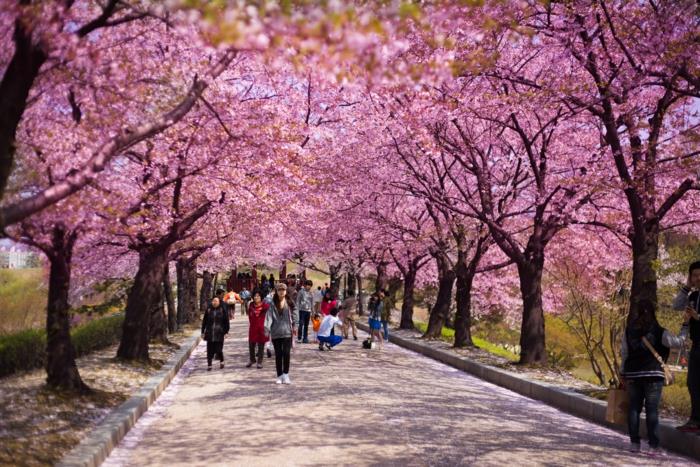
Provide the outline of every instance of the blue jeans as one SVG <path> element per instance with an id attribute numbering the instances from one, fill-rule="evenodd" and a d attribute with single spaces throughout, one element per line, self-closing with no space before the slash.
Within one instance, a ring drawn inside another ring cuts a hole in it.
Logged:
<path id="1" fill-rule="evenodd" d="M 636 443 L 640 443 L 639 430 L 639 424 L 642 407 L 644 407 L 646 414 L 646 420 L 647 432 L 650 447 L 658 447 L 659 443 L 658 432 L 659 419 L 658 412 L 658 408 L 664 383 L 663 379 L 642 378 L 638 379 L 628 379 L 627 384 L 629 397 L 628 428 L 631 442 Z"/>
<path id="2" fill-rule="evenodd" d="M 318 338 L 319 342 L 323 343 L 327 343 L 332 347 L 336 346 L 337 345 L 342 342 L 343 338 L 340 336 L 331 335 L 326 337 L 324 336 L 318 336 Z"/>
<path id="3" fill-rule="evenodd" d="M 383 328 L 383 334 L 384 340 L 388 341 L 389 337 L 388 325 L 388 321 L 383 320 L 382 319 L 381 324 Z"/>
<path id="4" fill-rule="evenodd" d="M 311 311 L 300 311 L 298 330 L 297 335 L 297 339 L 300 340 L 303 338 L 303 342 L 306 343 L 308 342 L 308 331 Z"/>

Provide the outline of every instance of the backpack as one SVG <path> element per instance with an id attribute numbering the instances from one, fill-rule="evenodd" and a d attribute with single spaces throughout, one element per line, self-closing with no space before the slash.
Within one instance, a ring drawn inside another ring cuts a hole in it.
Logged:
<path id="1" fill-rule="evenodd" d="M 370 339 L 368 338 L 362 342 L 362 345 L 363 349 L 371 349 L 372 345 L 372 343 Z"/>

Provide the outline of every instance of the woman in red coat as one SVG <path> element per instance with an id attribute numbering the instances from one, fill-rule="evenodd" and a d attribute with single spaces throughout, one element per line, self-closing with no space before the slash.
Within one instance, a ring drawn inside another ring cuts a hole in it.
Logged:
<path id="1" fill-rule="evenodd" d="M 246 367 L 250 368 L 256 361 L 257 355 L 257 369 L 262 368 L 264 345 L 268 339 L 265 334 L 264 323 L 269 304 L 262 301 L 261 293 L 258 291 L 254 291 L 253 300 L 250 304 L 248 309 L 249 325 L 249 350 L 250 360 Z"/>

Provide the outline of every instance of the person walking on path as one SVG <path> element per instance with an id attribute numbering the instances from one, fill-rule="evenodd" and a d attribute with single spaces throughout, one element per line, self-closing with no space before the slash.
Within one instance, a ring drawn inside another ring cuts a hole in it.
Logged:
<path id="1" fill-rule="evenodd" d="M 250 303 L 251 297 L 252 299 L 251 293 L 246 286 L 243 286 L 240 294 L 240 298 L 242 301 L 242 308 L 241 306 L 242 315 L 246 313 L 247 313 Z"/>
<path id="2" fill-rule="evenodd" d="M 352 329 L 353 340 L 357 340 L 357 330 L 356 326 L 357 312 L 357 300 L 355 297 L 355 291 L 351 289 L 347 291 L 347 297 L 342 303 L 342 313 L 343 319 L 342 334 L 346 340 L 349 336 L 349 329 Z"/>
<path id="3" fill-rule="evenodd" d="M 325 316 L 321 324 L 318 332 L 319 348 L 320 351 L 324 351 L 324 344 L 327 350 L 330 350 L 337 345 L 342 342 L 343 338 L 341 336 L 331 335 L 331 331 L 334 327 L 336 325 L 342 324 L 342 322 L 337 316 L 339 312 L 338 308 L 333 308 L 328 316 Z"/>
<path id="4" fill-rule="evenodd" d="M 690 396 L 691 406 L 691 412 L 689 420 L 684 424 L 676 428 L 685 432 L 700 432 L 700 314 L 700 260 L 690 264 L 687 282 L 680 289 L 673 302 L 673 310 L 684 311 L 690 316 L 689 325 L 689 334 L 691 341 L 691 347 L 688 357 L 687 385 Z"/>
<path id="5" fill-rule="evenodd" d="M 202 337 L 207 343 L 207 353 L 208 371 L 212 370 L 212 361 L 215 356 L 220 360 L 220 368 L 224 368 L 223 344 L 225 336 L 229 331 L 230 327 L 230 323 L 227 312 L 221 304 L 219 298 L 215 297 L 205 312 L 203 318 L 201 331 Z"/>
<path id="6" fill-rule="evenodd" d="M 659 453 L 658 427 L 659 423 L 658 408 L 665 379 L 664 367 L 658 359 L 667 360 L 671 347 L 679 347 L 683 345 L 687 332 L 687 324 L 683 325 L 679 336 L 675 336 L 660 326 L 656 318 L 655 304 L 647 299 L 639 301 L 638 315 L 626 328 L 621 348 L 622 368 L 621 374 L 624 379 L 629 398 L 628 427 L 632 452 L 640 452 L 639 420 L 642 408 L 645 407 L 647 431 L 651 456 Z"/>
<path id="7" fill-rule="evenodd" d="M 292 341 L 299 321 L 297 310 L 294 305 L 286 299 L 287 287 L 283 282 L 278 282 L 276 286 L 276 291 L 266 315 L 264 326 L 266 335 L 269 335 L 275 350 L 275 354 L 277 377 L 276 384 L 292 384 L 289 376 Z"/>
<path id="8" fill-rule="evenodd" d="M 383 345 L 383 340 L 381 330 L 381 312 L 379 294 L 375 292 L 372 297 L 368 305 L 369 311 L 370 342 L 379 341 L 379 348 L 381 349 Z"/>
<path id="9" fill-rule="evenodd" d="M 389 332 L 388 327 L 390 320 L 391 310 L 387 303 L 386 299 L 386 293 L 384 289 L 380 289 L 378 293 L 378 301 L 376 306 L 379 310 L 380 318 L 381 325 L 383 329 L 383 337 L 388 343 L 389 337 Z"/>
<path id="10" fill-rule="evenodd" d="M 263 368 L 262 364 L 263 360 L 264 345 L 269 340 L 265 333 L 265 327 L 264 325 L 269 305 L 263 302 L 260 292 L 255 291 L 252 303 L 250 303 L 248 311 L 249 325 L 249 363 L 245 366 L 249 368 L 257 361 L 257 369 Z"/>
<path id="11" fill-rule="evenodd" d="M 320 313 L 320 306 L 324 296 L 321 286 L 318 286 L 316 290 L 313 292 L 314 296 L 314 313 Z"/>
<path id="12" fill-rule="evenodd" d="M 330 310 L 337 307 L 337 301 L 332 298 L 332 294 L 330 289 L 325 291 L 323 299 L 321 303 L 320 309 L 322 316 L 327 316 L 330 314 Z"/>
<path id="13" fill-rule="evenodd" d="M 299 327 L 297 333 L 297 341 L 299 342 L 308 343 L 308 331 L 310 318 L 314 307 L 314 298 L 311 289 L 314 283 L 310 280 L 306 280 L 302 289 L 297 294 L 296 303 L 296 307 L 299 311 Z"/>

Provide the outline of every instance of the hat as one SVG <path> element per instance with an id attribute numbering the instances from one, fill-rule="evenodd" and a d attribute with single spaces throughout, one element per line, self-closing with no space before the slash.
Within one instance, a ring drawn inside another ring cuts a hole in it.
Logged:
<path id="1" fill-rule="evenodd" d="M 277 282 L 275 286 L 275 287 L 277 290 L 282 289 L 286 290 L 287 289 L 287 285 L 285 283 L 281 282 Z"/>

